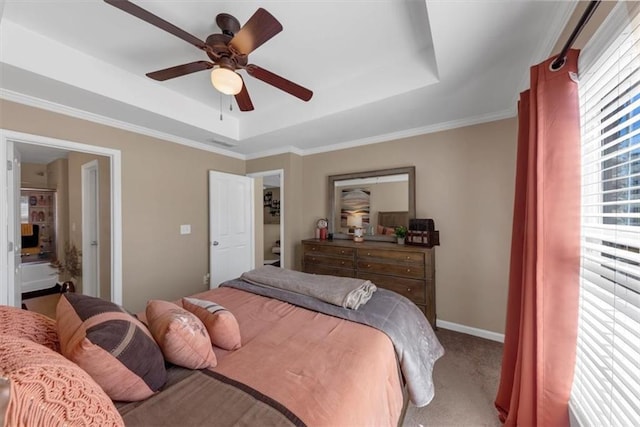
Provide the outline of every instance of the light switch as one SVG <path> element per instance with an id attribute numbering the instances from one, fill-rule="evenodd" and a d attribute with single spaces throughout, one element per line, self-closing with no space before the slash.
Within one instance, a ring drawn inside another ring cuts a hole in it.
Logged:
<path id="1" fill-rule="evenodd" d="M 191 232 L 191 228 L 190 224 L 184 224 L 180 226 L 180 234 L 183 235 L 190 234 Z"/>

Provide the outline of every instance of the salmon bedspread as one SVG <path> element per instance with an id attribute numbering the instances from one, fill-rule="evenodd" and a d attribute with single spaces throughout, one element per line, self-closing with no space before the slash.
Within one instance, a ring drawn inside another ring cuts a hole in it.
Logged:
<path id="1" fill-rule="evenodd" d="M 214 371 L 250 387 L 270 397 L 284 406 L 309 426 L 397 426 L 403 406 L 402 386 L 393 345 L 385 334 L 371 327 L 304 309 L 285 302 L 225 287 L 208 291 L 194 297 L 213 301 L 225 307 L 235 315 L 239 323 L 242 339 L 242 347 L 234 352 L 214 348 L 219 363 Z"/>
<path id="2" fill-rule="evenodd" d="M 242 340 L 241 349 L 228 351 L 213 347 L 219 363 L 209 371 L 192 371 L 175 367 L 173 377 L 161 392 L 142 402 L 118 406 L 127 426 L 158 425 L 260 425 L 355 426 L 396 426 L 400 420 L 403 408 L 403 388 L 399 362 L 409 358 L 398 353 L 398 343 L 393 343 L 387 334 L 376 328 L 341 318 L 339 313 L 325 314 L 309 309 L 278 299 L 260 295 L 255 289 L 250 292 L 232 286 L 238 280 L 228 282 L 222 287 L 192 296 L 215 302 L 232 312 L 239 323 Z M 429 359 L 429 368 L 440 355 L 440 345 L 435 338 L 434 353 L 419 357 Z M 428 384 L 425 395 L 432 396 L 432 384 Z M 356 311 L 335 307 L 348 313 Z M 431 370 L 425 374 L 431 379 Z"/>

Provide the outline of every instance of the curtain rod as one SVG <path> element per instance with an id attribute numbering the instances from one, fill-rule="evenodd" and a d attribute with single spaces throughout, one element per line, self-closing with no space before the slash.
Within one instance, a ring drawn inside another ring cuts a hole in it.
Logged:
<path id="1" fill-rule="evenodd" d="M 562 49 L 560 53 L 551 65 L 551 70 L 555 71 L 561 68 L 564 64 L 566 59 L 566 55 L 568 51 L 571 47 L 579 35 L 582 30 L 586 25 L 600 3 L 600 0 L 596 1 L 591 1 L 584 12 L 569 38 Z"/>

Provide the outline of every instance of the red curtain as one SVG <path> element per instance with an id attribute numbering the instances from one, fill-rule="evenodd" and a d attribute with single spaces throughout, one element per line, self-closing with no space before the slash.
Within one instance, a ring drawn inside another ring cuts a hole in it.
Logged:
<path id="1" fill-rule="evenodd" d="M 580 244 L 580 140 L 578 90 L 575 80 L 579 50 L 570 50 L 564 67 L 556 71 L 549 70 L 553 58 L 531 68 L 530 90 L 523 92 L 518 105 L 519 132 L 508 302 L 503 359 L 500 384 L 495 403 L 502 421 L 508 426 L 565 426 L 569 424 L 568 403 L 574 370 L 578 315 Z"/>

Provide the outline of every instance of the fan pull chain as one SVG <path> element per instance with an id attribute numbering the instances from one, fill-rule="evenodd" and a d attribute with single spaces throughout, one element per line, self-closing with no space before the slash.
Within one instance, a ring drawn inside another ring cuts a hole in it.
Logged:
<path id="1" fill-rule="evenodd" d="M 230 95 L 229 97 L 229 111 L 233 111 L 232 103 L 232 99 Z"/>
<path id="2" fill-rule="evenodd" d="M 219 92 L 219 105 L 220 117 L 220 121 L 223 121 L 222 108 L 222 94 L 223 93 Z"/>

